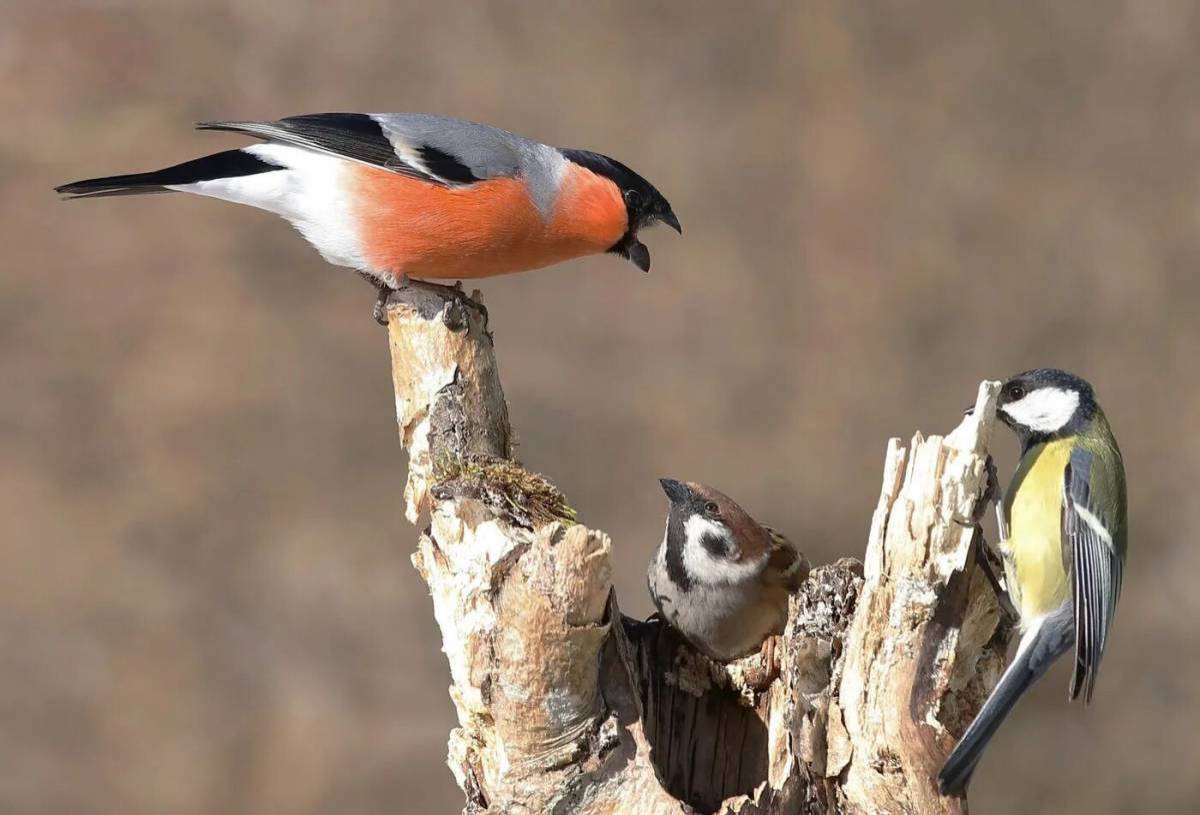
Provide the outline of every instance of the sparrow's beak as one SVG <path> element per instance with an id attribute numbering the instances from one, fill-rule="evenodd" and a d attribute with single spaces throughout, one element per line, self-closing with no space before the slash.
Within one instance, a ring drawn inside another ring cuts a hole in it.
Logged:
<path id="1" fill-rule="evenodd" d="M 674 229 L 677 233 L 682 234 L 682 231 L 680 223 L 677 217 L 672 210 L 669 209 L 657 216 L 659 221 Z"/>
<path id="2" fill-rule="evenodd" d="M 690 493 L 686 485 L 679 481 L 671 479 L 661 478 L 660 483 L 667 497 L 674 503 L 682 502 L 688 499 Z"/>

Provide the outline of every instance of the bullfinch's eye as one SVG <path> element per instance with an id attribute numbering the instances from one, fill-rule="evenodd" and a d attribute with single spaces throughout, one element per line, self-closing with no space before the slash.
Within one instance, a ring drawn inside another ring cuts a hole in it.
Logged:
<path id="1" fill-rule="evenodd" d="M 624 192 L 624 199 L 628 206 L 632 207 L 636 207 L 640 205 L 642 200 L 642 196 L 637 190 L 629 189 Z"/>
<path id="2" fill-rule="evenodd" d="M 719 514 L 719 506 L 714 502 L 710 501 L 705 504 L 705 512 L 711 515 L 715 515 Z"/>

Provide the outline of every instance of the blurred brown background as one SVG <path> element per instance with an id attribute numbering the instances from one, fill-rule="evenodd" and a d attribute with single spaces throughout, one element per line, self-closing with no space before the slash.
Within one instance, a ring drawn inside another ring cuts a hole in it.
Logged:
<path id="1" fill-rule="evenodd" d="M 623 606 L 647 614 L 642 567 L 662 532 L 661 474 L 711 482 L 804 544 L 816 562 L 862 552 L 887 436 L 949 430 L 981 380 L 1044 364 L 1071 368 L 1092 380 L 1124 446 L 1131 486 L 1133 542 L 1123 601 L 1094 707 L 1065 704 L 1065 664 L 1043 682 L 1001 731 L 973 785 L 975 812 L 1193 812 L 1200 801 L 1199 503 L 1197 498 L 1200 324 L 1200 18 L 1194 3 L 1165 1 L 1015 4 L 668 3 L 521 4 L 0 0 L 0 231 L 0 812 L 89 814 L 458 812 L 461 799 L 444 764 L 448 677 L 424 588 L 407 560 L 416 536 L 401 515 L 404 464 L 397 444 L 384 335 L 368 316 L 373 293 L 349 271 L 333 269 L 274 216 L 206 199 L 167 196 L 60 204 L 50 187 L 78 177 L 156 168 L 243 142 L 189 129 L 192 121 L 340 110 L 437 112 L 488 121 L 554 144 L 599 149 L 636 167 L 669 195 L 686 233 L 650 232 L 653 274 L 608 257 L 483 284 L 524 462 L 556 478 L 586 521 L 614 534 Z M 1000 435 L 1001 468 L 1012 468 L 1016 443 Z"/>

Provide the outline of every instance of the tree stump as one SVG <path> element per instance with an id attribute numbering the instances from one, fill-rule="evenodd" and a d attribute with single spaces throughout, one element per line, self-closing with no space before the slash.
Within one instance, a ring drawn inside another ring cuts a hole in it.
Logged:
<path id="1" fill-rule="evenodd" d="M 998 383 L 981 383 L 973 413 L 946 437 L 916 435 L 907 449 L 893 438 L 886 447 L 882 488 L 862 562 L 848 558 L 815 569 L 791 602 L 787 630 L 766 652 L 721 665 L 697 653 L 657 620 L 642 622 L 622 616 L 611 583 L 612 546 L 608 535 L 579 523 L 565 498 L 548 480 L 512 460 L 512 435 L 490 335 L 479 312 L 469 302 L 414 287 L 393 294 L 388 309 L 391 358 L 400 439 L 409 457 L 405 513 L 412 523 L 429 516 L 412 561 L 428 585 L 450 668 L 458 726 L 449 736 L 448 764 L 465 796 L 465 813 L 965 813 L 965 800 L 938 796 L 935 777 L 947 752 L 1000 675 L 1009 635 L 989 583 L 975 562 Z"/>

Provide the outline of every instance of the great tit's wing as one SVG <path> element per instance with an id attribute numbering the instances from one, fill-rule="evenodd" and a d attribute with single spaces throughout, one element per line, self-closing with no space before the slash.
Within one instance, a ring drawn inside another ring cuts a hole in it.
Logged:
<path id="1" fill-rule="evenodd" d="M 324 113 L 294 116 L 267 122 L 243 121 L 204 122 L 198 128 L 239 132 L 267 140 L 304 147 L 444 186 L 464 186 L 486 179 L 518 174 L 520 163 L 513 145 L 528 141 L 499 129 L 449 118 L 419 114 Z"/>
<path id="2" fill-rule="evenodd" d="M 795 591 L 809 575 L 810 565 L 805 557 L 786 536 L 766 525 L 762 525 L 769 538 L 768 550 L 769 554 L 766 573 L 773 576 L 786 586 L 789 591 Z"/>
<path id="3" fill-rule="evenodd" d="M 1112 510 L 1101 502 L 1096 487 L 1110 482 L 1105 473 L 1103 459 L 1083 447 L 1076 447 L 1072 451 L 1064 476 L 1062 523 L 1064 545 L 1071 571 L 1075 640 L 1075 666 L 1069 696 L 1076 699 L 1082 690 L 1086 702 L 1090 702 L 1121 586 L 1123 565 L 1114 542 L 1116 531 L 1112 526 Z"/>

